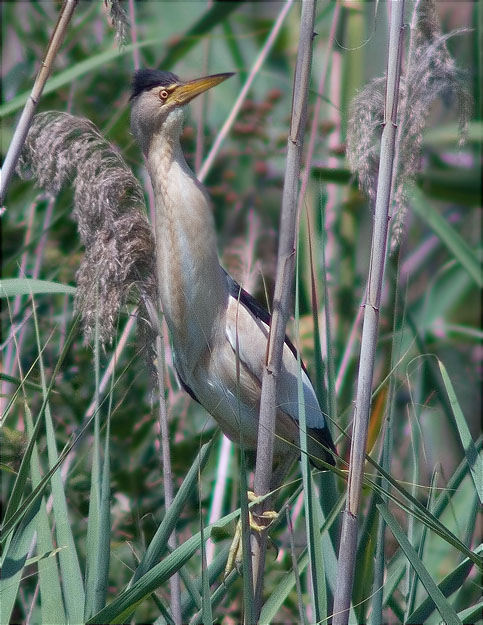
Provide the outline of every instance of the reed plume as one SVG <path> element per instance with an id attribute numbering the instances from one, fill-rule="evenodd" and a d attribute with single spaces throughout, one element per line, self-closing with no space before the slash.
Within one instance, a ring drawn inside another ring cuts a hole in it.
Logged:
<path id="1" fill-rule="evenodd" d="M 445 104 L 456 103 L 460 127 L 460 144 L 464 139 L 468 120 L 471 110 L 471 98 L 465 84 L 465 74 L 456 65 L 447 48 L 447 39 L 468 30 L 463 28 L 443 35 L 439 22 L 434 0 L 425 0 L 416 3 L 411 26 L 411 36 L 406 68 L 400 84 L 399 121 L 395 170 L 394 196 L 391 244 L 392 250 L 397 247 L 401 238 L 407 210 L 406 186 L 415 176 L 419 167 L 424 132 L 434 100 L 441 99 Z M 384 78 L 376 78 L 362 89 L 353 100 L 349 120 L 347 154 L 351 169 L 358 174 L 360 187 L 374 203 L 377 184 L 379 148 L 384 120 Z"/>
<path id="2" fill-rule="evenodd" d="M 147 296 L 155 302 L 154 242 L 151 227 L 147 219 L 142 188 L 116 148 L 106 140 L 89 120 L 58 112 L 46 112 L 35 116 L 19 160 L 18 171 L 23 178 L 33 178 L 38 186 L 54 194 L 68 183 L 74 187 L 74 206 L 72 217 L 76 221 L 81 241 L 85 248 L 85 255 L 77 272 L 76 309 L 81 313 L 86 340 L 93 339 L 97 316 L 100 341 L 105 344 L 112 340 L 121 306 L 131 299 L 141 296 L 141 303 Z"/>

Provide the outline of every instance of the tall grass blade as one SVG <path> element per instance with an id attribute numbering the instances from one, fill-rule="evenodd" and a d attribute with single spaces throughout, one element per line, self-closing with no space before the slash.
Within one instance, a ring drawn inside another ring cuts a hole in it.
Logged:
<path id="1" fill-rule="evenodd" d="M 46 625 L 62 624 L 65 620 L 65 614 L 56 557 L 45 560 L 41 559 L 37 564 L 40 590 L 40 602 L 42 623 Z M 36 547 L 38 555 L 52 551 L 54 547 L 48 515 L 44 498 L 42 498 L 36 519 Z M 41 483 L 41 467 L 37 443 L 34 443 L 30 463 L 30 471 L 33 489 Z M 24 399 L 25 419 L 28 436 L 32 439 L 34 428 L 32 416 L 24 389 L 22 389 L 24 393 Z M 32 307 L 37 346 L 42 371 L 41 351 L 38 322 L 34 299 L 32 295 Z M 42 379 L 43 391 L 46 395 L 45 379 Z M 19 361 L 19 371 L 22 376 L 22 367 Z M 17 343 L 17 352 L 19 359 L 18 347 Z"/>
<path id="2" fill-rule="evenodd" d="M 328 285 L 328 273 L 326 259 L 326 248 L 327 238 L 325 216 L 325 210 L 322 204 L 322 193 L 321 195 L 321 245 L 322 275 L 324 294 L 324 306 L 326 326 L 327 362 L 327 378 L 328 406 L 329 422 L 335 422 L 337 418 L 337 399 L 335 387 L 335 367 L 331 327 L 329 294 Z"/>
<path id="3" fill-rule="evenodd" d="M 295 585 L 295 589 L 297 597 L 297 601 L 299 620 L 299 625 L 306 625 L 305 611 L 304 607 L 303 596 L 300 580 L 300 577 L 295 549 L 293 526 L 288 508 L 285 509 L 286 515 L 287 527 L 289 534 L 290 549 L 292 565 L 292 571 L 294 575 Z"/>
<path id="4" fill-rule="evenodd" d="M 91 421 L 93 416 L 82 429 L 72 442 L 65 447 L 58 461 L 46 474 L 39 483 L 25 499 L 19 507 L 11 516 L 7 522 L 2 526 L 2 533 L 0 537 L 0 544 L 3 545 L 8 542 L 11 533 L 21 521 L 23 517 L 27 514 L 29 509 L 35 504 L 42 495 L 53 474 L 56 472 L 65 459 L 82 437 Z M 35 427 L 37 428 L 37 423 Z"/>
<path id="5" fill-rule="evenodd" d="M 481 504 L 483 504 L 483 462 L 482 455 L 477 452 L 475 444 L 472 438 L 452 384 L 444 364 L 440 361 L 438 361 L 441 374 L 450 403 L 462 445 L 471 474 L 473 482 Z"/>
<path id="6" fill-rule="evenodd" d="M 352 596 L 352 600 L 357 617 L 358 622 L 367 622 L 366 613 L 369 607 L 369 603 L 366 598 L 372 595 L 372 583 L 375 576 L 375 570 L 379 559 L 377 559 L 381 529 L 379 516 L 377 512 L 376 504 L 380 499 L 379 495 L 373 492 L 370 497 L 367 505 L 365 517 L 360 531 L 356 559 L 356 567 L 358 571 L 364 571 L 364 575 L 356 575 L 354 581 Z M 374 613 L 370 616 L 374 619 Z M 372 621 L 370 625 L 374 625 Z"/>
<path id="7" fill-rule="evenodd" d="M 77 317 L 67 337 L 62 351 L 55 366 L 47 391 L 47 397 L 42 402 L 29 443 L 23 455 L 19 470 L 11 493 L 8 502 L 2 526 L 2 532 L 0 538 L 0 544 L 4 545 L 10 533 L 20 521 L 22 517 L 26 514 L 29 507 L 40 497 L 54 470 L 53 468 L 42 479 L 38 485 L 29 496 L 25 498 L 20 509 L 19 506 L 25 491 L 25 486 L 28 475 L 30 459 L 36 441 L 39 435 L 42 422 L 43 413 L 46 407 L 49 395 L 55 383 L 62 364 L 67 354 L 74 337 L 78 322 Z"/>
<path id="8" fill-rule="evenodd" d="M 133 584 L 119 595 L 107 606 L 88 620 L 86 625 L 92 625 L 100 623 L 122 623 L 142 601 L 183 566 L 194 554 L 200 547 L 202 538 L 200 531 L 181 545 L 163 560 L 155 565 Z M 236 510 L 213 524 L 206 527 L 203 532 L 203 540 L 210 538 L 214 529 L 223 527 L 234 520 L 239 516 L 240 511 Z"/>
<path id="9" fill-rule="evenodd" d="M 246 625 L 250 625 L 255 624 L 256 620 L 255 611 L 255 582 L 252 565 L 252 540 L 254 550 L 259 549 L 262 542 L 261 535 L 252 535 L 249 520 L 248 487 L 248 474 L 242 429 L 240 426 L 239 431 L 240 483 L 240 517 L 241 529 L 243 576 L 243 597 L 244 619 Z M 237 404 L 237 413 L 238 423 L 241 422 L 240 377 L 240 363 L 239 344 L 238 321 L 238 308 L 240 305 L 241 290 L 238 294 L 236 324 L 236 382 Z"/>
<path id="10" fill-rule="evenodd" d="M 415 213 L 428 224 L 428 225 L 465 269 L 479 287 L 483 287 L 483 277 L 481 265 L 476 254 L 468 245 L 455 229 L 440 215 L 417 187 L 412 185 L 410 195 L 411 205 Z"/>
<path id="11" fill-rule="evenodd" d="M 390 600 L 394 597 L 394 592 L 403 578 L 405 570 L 406 560 L 402 551 L 397 551 L 393 558 L 387 566 L 386 571 L 386 577 L 383 590 L 383 607 L 387 605 Z M 403 612 L 402 608 L 400 612 Z"/>
<path id="12" fill-rule="evenodd" d="M 310 262 L 311 295 L 312 311 L 314 327 L 314 349 L 316 378 L 316 392 L 322 412 L 328 416 L 328 427 L 331 431 L 331 421 L 336 419 L 337 405 L 334 374 L 334 364 L 329 314 L 329 308 L 327 281 L 328 277 L 325 259 L 325 218 L 323 198 L 324 194 L 320 193 L 321 215 L 321 235 L 322 271 L 321 281 L 324 286 L 324 305 L 326 326 L 327 362 L 327 367 L 324 366 L 318 317 L 319 311 L 316 284 L 316 270 L 313 256 L 311 224 L 307 210 L 308 241 Z M 326 516 L 337 502 L 338 495 L 335 476 L 331 471 L 320 473 L 318 481 L 319 492 L 323 494 L 321 505 Z M 334 544 L 337 543 L 339 532 L 338 521 L 330 527 L 330 535 Z M 324 381 L 325 371 L 327 375 L 327 388 Z"/>
<path id="13" fill-rule="evenodd" d="M 453 495 L 458 489 L 461 484 L 468 473 L 469 469 L 469 466 L 465 458 L 457 467 L 447 484 L 446 490 L 439 494 L 435 502 L 434 511 L 434 515 L 439 518 L 450 502 Z M 480 454 L 483 446 L 483 435 L 480 435 L 475 444 L 476 452 Z"/>
<path id="14" fill-rule="evenodd" d="M 110 502 L 110 434 L 113 388 L 114 374 L 111 379 L 111 387 L 109 399 L 109 406 L 107 415 L 102 468 L 100 499 L 99 522 L 99 551 L 97 561 L 96 589 L 95 593 L 96 597 L 96 606 L 99 609 L 105 605 L 106 600 L 109 575 L 111 527 Z"/>
<path id="15" fill-rule="evenodd" d="M 198 475 L 203 469 L 206 464 L 213 445 L 213 438 L 209 442 L 203 445 L 197 457 L 191 466 L 172 503 L 151 541 L 142 558 L 131 580 L 131 584 L 133 584 L 152 568 L 166 552 L 168 539 L 172 532 L 187 500 L 193 496 L 197 486 Z"/>
<path id="16" fill-rule="evenodd" d="M 401 248 L 399 244 L 397 249 L 390 259 L 389 264 L 392 276 L 389 300 L 391 304 L 388 313 L 388 318 L 393 320 L 393 327 L 390 351 L 390 375 L 389 388 L 385 408 L 385 422 L 383 432 L 383 441 L 381 465 L 390 473 L 393 450 L 393 423 L 395 412 L 397 376 L 397 370 L 402 358 L 402 343 L 405 329 L 404 325 L 405 311 L 400 285 L 400 256 Z M 385 524 L 381 516 L 377 515 L 379 524 L 377 532 L 373 582 L 373 591 L 371 617 L 371 625 L 383 625 L 383 614 L 382 609 L 385 567 Z M 384 488 L 389 489 L 389 484 L 381 479 L 381 484 Z M 382 500 L 385 504 L 387 499 L 383 496 Z"/>
<path id="17" fill-rule="evenodd" d="M 464 581 L 468 576 L 474 565 L 467 557 L 438 584 L 438 588 L 446 598 L 462 587 Z M 436 607 L 436 605 L 431 596 L 427 596 L 424 600 L 408 617 L 406 622 L 409 624 L 423 623 L 427 621 Z M 479 554 L 483 553 L 483 544 L 481 544 L 475 549 L 475 553 Z"/>
<path id="18" fill-rule="evenodd" d="M 40 591 L 40 597 L 41 617 L 43 625 L 63 625 L 66 620 L 56 557 L 45 560 L 41 560 L 37 563 Z M 36 520 L 36 543 L 37 555 L 53 550 L 53 546 L 51 530 L 47 512 L 45 498 L 42 498 Z M 34 487 L 38 485 L 41 479 L 40 466 L 37 445 L 35 445 L 32 455 L 31 466 L 32 483 Z M 33 430 L 33 424 L 31 414 L 27 404 L 25 404 L 26 425 L 30 435 Z"/>
<path id="19" fill-rule="evenodd" d="M 215 608 L 223 599 L 226 595 L 228 591 L 231 586 L 236 580 L 238 576 L 238 572 L 234 568 L 229 574 L 213 593 L 210 598 L 211 608 Z M 198 612 L 190 621 L 190 625 L 197 625 L 202 622 L 202 613 Z"/>
<path id="20" fill-rule="evenodd" d="M 420 458 L 422 445 L 421 438 L 420 423 L 415 414 L 412 419 L 409 412 L 408 413 L 410 420 L 411 459 L 410 461 L 411 471 L 411 492 L 413 497 L 417 498 L 417 486 L 420 482 Z M 405 618 L 409 614 L 408 607 L 411 595 L 411 590 L 417 577 L 414 569 L 407 560 L 406 564 L 405 597 L 406 603 Z M 407 534 L 409 542 L 413 545 L 416 543 L 416 517 L 411 513 L 408 518 L 408 525 Z M 418 398 L 412 400 L 412 405 L 414 411 L 416 406 L 419 405 Z M 421 388 L 417 388 L 419 393 Z"/>
<path id="21" fill-rule="evenodd" d="M 366 476 L 365 482 L 382 495 L 385 495 L 404 510 L 417 518 L 447 542 L 452 545 L 467 557 L 471 559 L 482 569 L 482 560 L 478 557 L 437 518 L 436 511 L 437 507 L 435 504 L 435 512 L 434 514 L 427 510 L 424 505 L 413 496 L 403 487 L 375 461 L 370 456 L 366 455 L 366 459 L 379 471 L 392 486 L 396 490 L 414 507 L 412 509 L 406 504 L 390 492 L 383 489 L 374 482 L 370 476 Z"/>
<path id="22" fill-rule="evenodd" d="M 458 616 L 463 624 L 467 624 L 472 625 L 481 622 L 481 614 L 483 610 L 483 601 L 477 602 L 477 604 L 459 612 Z"/>
<path id="23" fill-rule="evenodd" d="M 297 381 L 299 426 L 301 457 L 300 461 L 302 473 L 307 542 L 310 561 L 311 585 L 311 599 L 316 623 L 325 620 L 327 616 L 327 602 L 323 555 L 319 538 L 319 530 L 318 517 L 314 502 L 316 492 L 311 473 L 308 451 L 307 430 L 304 393 L 303 388 L 300 350 L 297 350 L 298 372 Z M 300 272 L 299 260 L 300 256 L 300 236 L 297 245 L 295 276 L 295 335 L 300 346 L 299 278 Z"/>
<path id="24" fill-rule="evenodd" d="M 462 625 L 454 609 L 448 602 L 441 591 L 438 587 L 422 562 L 411 544 L 397 522 L 384 504 L 378 504 L 378 509 L 411 564 L 423 585 L 435 604 L 444 622 L 448 625 Z"/>
<path id="25" fill-rule="evenodd" d="M 2 556 L 1 566 L 0 587 L 0 625 L 9 625 L 12 613 L 18 594 L 19 586 L 22 578 L 22 574 L 37 526 L 37 517 L 42 501 L 39 497 L 33 506 L 30 506 L 27 512 L 22 518 L 8 545 L 8 548 Z"/>
<path id="26" fill-rule="evenodd" d="M 202 566 L 201 575 L 202 597 L 202 607 L 201 609 L 203 625 L 213 625 L 213 616 L 210 595 L 210 588 L 209 579 L 207 571 L 206 554 L 206 549 L 204 537 L 204 531 L 202 514 L 203 512 L 201 503 L 200 502 L 200 517 L 201 539 L 201 568 Z"/>
<path id="27" fill-rule="evenodd" d="M 408 594 L 407 604 L 405 613 L 406 617 L 413 612 L 418 588 L 418 576 L 411 576 Z M 437 484 L 438 473 L 435 469 L 431 478 L 430 491 L 427 506 L 430 511 L 433 507 L 435 488 Z M 418 546 L 418 556 L 423 562 L 424 551 L 428 530 L 427 526 L 423 526 Z"/>
<path id="28" fill-rule="evenodd" d="M 201 609 L 201 600 L 200 596 L 201 586 L 201 580 L 198 579 L 193 582 L 193 588 L 189 589 L 187 586 L 187 591 L 182 597 L 181 607 L 182 611 L 183 622 L 187 620 L 189 615 L 194 606 L 199 610 Z M 229 552 L 229 547 L 227 546 L 221 550 L 215 557 L 213 561 L 208 567 L 207 571 L 210 587 L 225 568 L 226 563 Z M 180 574 L 182 578 L 181 569 Z"/>
<path id="29" fill-rule="evenodd" d="M 325 370 L 322 351 L 319 322 L 319 311 L 316 284 L 316 270 L 314 265 L 313 250 L 313 245 L 310 218 L 306 210 L 307 221 L 308 245 L 310 265 L 311 301 L 313 324 L 314 358 L 315 372 L 315 387 L 316 393 L 322 412 L 331 416 L 328 409 L 329 404 L 327 390 L 325 383 Z M 322 281 L 325 281 L 327 277 L 325 270 L 325 265 L 323 261 L 323 270 Z"/>
<path id="30" fill-rule="evenodd" d="M 94 430 L 92 452 L 91 479 L 90 489 L 86 547 L 85 599 L 84 618 L 88 619 L 102 608 L 101 601 L 98 592 L 100 570 L 99 569 L 99 556 L 102 548 L 101 539 L 101 508 L 102 486 L 101 476 L 102 464 L 100 446 L 100 419 L 99 398 L 100 364 L 99 352 L 100 348 L 99 333 L 99 315 L 96 314 L 94 350 L 95 396 L 95 403 L 96 407 L 94 419 Z"/>
<path id="31" fill-rule="evenodd" d="M 183 583 L 186 589 L 186 595 L 192 603 L 199 611 L 202 606 L 202 602 L 201 598 L 200 591 L 197 584 L 198 578 L 196 580 L 192 578 L 190 574 L 186 569 L 186 567 L 182 567 L 179 571 L 179 576 Z M 211 584 L 210 579 L 209 568 L 207 568 L 208 576 L 208 586 L 212 585 Z M 181 621 L 183 622 L 182 607 L 181 600 L 181 596 L 180 598 Z M 171 553 L 174 549 L 170 549 Z M 202 589 L 202 583 L 201 586 Z"/>
<path id="32" fill-rule="evenodd" d="M 56 540 L 60 549 L 59 560 L 67 620 L 71 623 L 82 622 L 85 597 L 80 565 L 69 519 L 66 497 L 60 471 L 56 471 L 51 478 L 51 484 Z M 48 392 L 40 342 L 37 316 L 35 306 L 33 306 L 37 346 L 38 351 L 43 399 L 47 402 L 44 410 L 49 467 L 51 469 L 59 462 L 52 417 L 48 397 Z"/>
<path id="33" fill-rule="evenodd" d="M 50 281 L 25 278 L 15 278 L 11 279 L 2 279 L 0 282 L 0 298 L 7 297 L 12 297 L 21 295 L 42 294 L 54 294 L 59 293 L 73 295 L 76 293 L 76 288 L 71 286 Z"/>
<path id="34" fill-rule="evenodd" d="M 384 586 L 383 582 L 385 571 L 385 523 L 377 512 L 376 506 L 377 498 L 374 492 L 370 498 L 369 509 L 369 520 L 375 525 L 372 527 L 365 521 L 363 526 L 363 530 L 367 526 L 369 528 L 375 530 L 375 549 L 373 573 L 373 589 L 371 617 L 370 625 L 382 625 L 383 621 L 382 611 Z M 384 437 L 381 464 L 384 464 L 385 450 L 389 451 L 390 443 L 387 427 L 384 433 Z M 372 540 L 359 540 L 358 552 L 364 544 L 365 546 L 366 557 L 365 562 L 369 556 L 370 550 L 369 546 Z M 357 589 L 357 578 L 354 584 L 354 588 Z M 370 533 L 370 538 L 373 539 L 374 534 Z M 363 531 L 362 536 L 367 534 Z"/>
<path id="35" fill-rule="evenodd" d="M 21 388 L 22 384 L 26 388 L 36 391 L 42 391 L 42 386 L 26 379 L 21 380 L 20 378 L 3 373 L 0 373 L 0 381 L 6 381 L 11 383 L 16 386 L 17 386 L 17 390 Z"/>

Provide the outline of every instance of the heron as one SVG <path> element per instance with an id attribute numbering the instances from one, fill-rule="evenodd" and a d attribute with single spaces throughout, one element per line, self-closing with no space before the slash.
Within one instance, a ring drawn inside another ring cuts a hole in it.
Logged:
<path id="1" fill-rule="evenodd" d="M 181 386 L 215 418 L 224 434 L 235 443 L 242 441 L 245 450 L 256 450 L 262 374 L 265 363 L 270 325 L 270 314 L 221 267 L 217 252 L 216 235 L 211 203 L 207 192 L 186 162 L 180 142 L 185 106 L 198 95 L 228 79 L 233 73 L 222 73 L 185 81 L 169 71 L 142 69 L 133 74 L 131 99 L 131 130 L 143 153 L 154 191 L 155 213 L 156 265 L 160 304 L 171 336 L 175 366 Z M 277 404 L 272 487 L 280 486 L 280 476 L 286 474 L 299 454 L 299 405 L 298 378 L 300 371 L 295 348 L 286 336 L 283 352 L 282 369 L 277 382 Z M 301 371 L 308 437 L 308 452 L 315 465 L 320 460 L 333 465 L 335 449 L 328 426 L 305 368 Z"/>

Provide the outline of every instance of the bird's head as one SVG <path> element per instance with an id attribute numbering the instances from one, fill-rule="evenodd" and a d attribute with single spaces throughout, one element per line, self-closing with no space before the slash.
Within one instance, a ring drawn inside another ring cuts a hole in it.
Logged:
<path id="1" fill-rule="evenodd" d="M 156 133 L 163 132 L 168 136 L 179 137 L 183 120 L 183 107 L 198 95 L 222 82 L 234 74 L 230 73 L 217 74 L 188 81 L 183 81 L 176 75 L 170 72 L 157 70 L 146 69 L 135 72 L 133 79 L 131 97 L 131 130 L 144 152 L 147 153 L 152 138 Z"/>

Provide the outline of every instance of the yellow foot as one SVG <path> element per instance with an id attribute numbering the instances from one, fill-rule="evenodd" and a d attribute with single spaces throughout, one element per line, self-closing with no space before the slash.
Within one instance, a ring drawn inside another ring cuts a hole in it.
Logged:
<path id="1" fill-rule="evenodd" d="M 242 531 L 241 520 L 238 520 L 236 527 L 233 541 L 230 548 L 224 573 L 224 580 L 230 572 L 242 562 Z M 267 529 L 278 516 L 277 511 L 266 511 L 261 514 L 253 514 L 249 509 L 249 526 L 254 531 L 261 532 Z M 247 497 L 250 503 L 257 503 L 259 498 L 251 491 L 247 491 Z M 266 522 L 261 524 L 256 522 L 254 518 L 255 517 Z"/>

